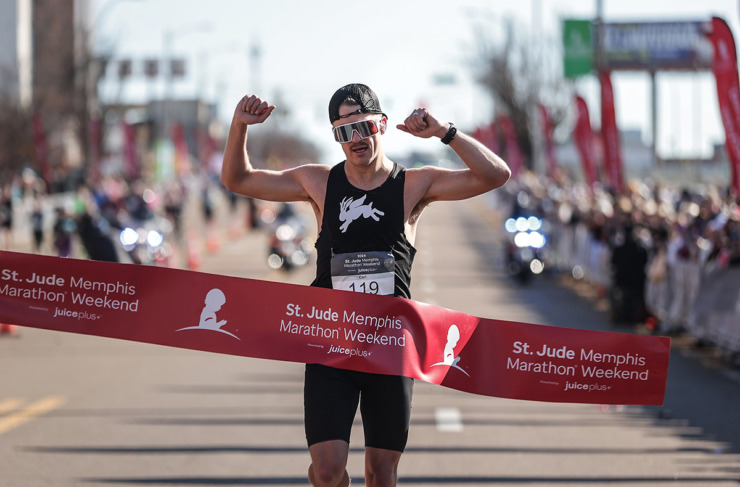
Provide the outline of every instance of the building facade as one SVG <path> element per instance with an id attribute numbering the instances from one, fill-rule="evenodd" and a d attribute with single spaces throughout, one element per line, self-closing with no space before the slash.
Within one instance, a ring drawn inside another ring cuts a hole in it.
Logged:
<path id="1" fill-rule="evenodd" d="M 32 60 L 33 56 L 32 29 L 32 0 L 0 0 L 0 54 L 0 96 L 6 97 L 24 107 L 30 106 L 32 97 Z"/>

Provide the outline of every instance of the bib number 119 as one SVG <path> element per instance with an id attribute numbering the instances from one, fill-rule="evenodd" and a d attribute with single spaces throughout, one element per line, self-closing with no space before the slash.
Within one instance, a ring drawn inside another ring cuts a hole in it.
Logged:
<path id="1" fill-rule="evenodd" d="M 354 292 L 359 292 L 373 294 L 379 294 L 379 286 L 378 282 L 374 281 L 363 281 L 359 282 L 352 282 L 348 289 Z"/>

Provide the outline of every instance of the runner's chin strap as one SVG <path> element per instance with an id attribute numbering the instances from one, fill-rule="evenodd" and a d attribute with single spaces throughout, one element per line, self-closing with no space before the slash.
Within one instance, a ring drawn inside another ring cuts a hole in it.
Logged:
<path id="1" fill-rule="evenodd" d="M 669 338 L 582 330 L 480 318 L 444 308 L 400 298 L 214 275 L 166 268 L 78 260 L 0 251 L 0 322 L 52 330 L 108 337 L 203 351 L 267 359 L 320 364 L 359 371 L 406 376 L 466 392 L 497 397 L 543 401 L 607 404 L 663 404 L 670 349 Z"/>

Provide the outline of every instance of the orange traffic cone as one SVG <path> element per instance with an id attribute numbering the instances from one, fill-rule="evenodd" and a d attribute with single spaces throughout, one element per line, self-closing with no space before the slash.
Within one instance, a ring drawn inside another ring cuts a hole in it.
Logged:
<path id="1" fill-rule="evenodd" d="M 187 238 L 187 250 L 188 268 L 191 270 L 199 270 L 201 263 L 201 254 L 198 239 L 194 234 L 190 233 Z"/>
<path id="2" fill-rule="evenodd" d="M 6 334 L 12 336 L 17 336 L 18 334 L 18 328 L 16 325 L 0 323 L 0 335 L 4 335 Z"/>
<path id="3" fill-rule="evenodd" d="M 214 254 L 219 250 L 220 246 L 220 242 L 217 230 L 215 226 L 211 223 L 207 225 L 206 232 L 206 246 L 209 253 Z"/>

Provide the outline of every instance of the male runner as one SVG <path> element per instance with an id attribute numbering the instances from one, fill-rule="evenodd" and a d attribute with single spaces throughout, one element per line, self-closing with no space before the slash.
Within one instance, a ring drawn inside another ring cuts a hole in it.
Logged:
<path id="1" fill-rule="evenodd" d="M 374 92 L 364 84 L 349 84 L 336 91 L 329 104 L 329 115 L 335 139 L 342 145 L 346 160 L 332 167 L 320 164 L 310 164 L 282 171 L 261 170 L 252 167 L 246 150 L 248 126 L 264 122 L 276 108 L 255 95 L 247 95 L 237 104 L 225 151 L 221 179 L 228 190 L 247 196 L 272 201 L 308 201 L 314 209 L 319 230 L 316 280 L 311 285 L 329 288 L 362 291 L 410 298 L 409 285 L 417 223 L 425 207 L 434 201 L 462 200 L 504 185 L 511 173 L 503 160 L 472 138 L 457 130 L 452 124 L 439 122 L 426 108 L 415 109 L 397 129 L 421 138 L 437 137 L 452 148 L 467 166 L 463 169 L 452 170 L 429 166 L 408 170 L 390 160 L 383 151 L 381 136 L 387 131 L 387 119 Z M 312 463 L 307 474 L 313 486 L 346 487 L 351 483 L 346 468 L 349 451 L 350 431 L 359 402 L 365 435 L 365 480 L 367 486 L 396 486 L 397 467 L 408 436 L 413 380 L 409 378 L 356 372 L 314 364 L 306 364 L 304 402 L 306 434 Z M 391 264 L 389 270 L 378 269 L 370 283 L 358 279 L 342 267 L 345 258 L 357 252 L 372 252 Z"/>

